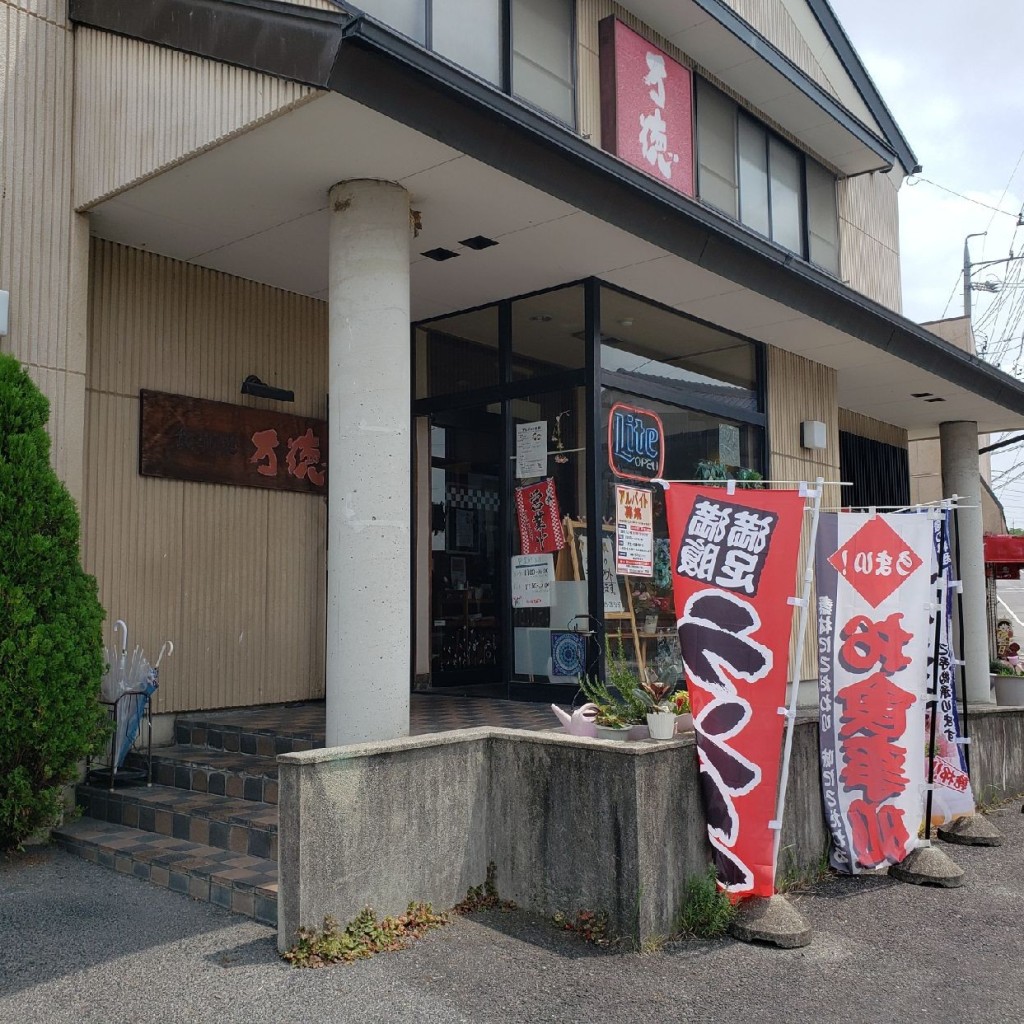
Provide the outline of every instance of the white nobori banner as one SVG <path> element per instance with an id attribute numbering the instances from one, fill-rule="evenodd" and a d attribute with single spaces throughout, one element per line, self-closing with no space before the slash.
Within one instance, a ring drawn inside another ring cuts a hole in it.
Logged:
<path id="1" fill-rule="evenodd" d="M 898 863 L 916 847 L 923 818 L 926 777 L 925 715 L 929 673 L 929 605 L 934 599 L 932 572 L 935 558 L 932 521 L 929 515 L 891 515 L 848 513 L 821 514 L 816 555 L 820 755 L 825 817 L 833 839 L 832 863 L 836 869 L 850 874 Z"/>

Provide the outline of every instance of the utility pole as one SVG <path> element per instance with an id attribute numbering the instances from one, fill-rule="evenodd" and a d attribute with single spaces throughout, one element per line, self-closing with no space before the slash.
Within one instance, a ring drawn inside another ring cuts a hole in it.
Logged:
<path id="1" fill-rule="evenodd" d="M 989 266 L 1007 263 L 1020 259 L 1024 259 L 1024 254 L 997 260 L 970 262 L 969 243 L 969 238 L 985 236 L 987 232 L 968 234 L 964 241 L 963 268 L 963 304 L 965 317 L 971 320 L 972 312 L 972 290 L 994 291 L 998 290 L 998 285 L 993 283 L 986 287 L 986 285 L 972 285 L 970 278 L 973 271 L 972 268 Z M 1024 226 L 1023 222 L 1020 226 Z"/>

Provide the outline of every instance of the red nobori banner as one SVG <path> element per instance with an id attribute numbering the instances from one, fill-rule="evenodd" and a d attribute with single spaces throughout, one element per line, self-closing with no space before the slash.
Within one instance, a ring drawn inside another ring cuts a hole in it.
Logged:
<path id="1" fill-rule="evenodd" d="M 548 478 L 539 483 L 517 488 L 515 492 L 515 503 L 521 543 L 521 554 L 528 555 L 557 552 L 566 546 L 554 478 Z"/>
<path id="2" fill-rule="evenodd" d="M 720 886 L 737 895 L 771 896 L 774 892 L 774 834 L 769 825 L 775 817 L 784 719 L 778 708 L 784 707 L 793 609 L 788 600 L 794 594 L 804 500 L 797 491 L 739 491 L 729 496 L 724 488 L 673 484 L 666 488 L 667 515 L 671 540 L 673 586 L 681 649 L 692 707 L 709 837 Z"/>
<path id="3" fill-rule="evenodd" d="M 828 514 L 820 516 L 816 558 L 820 749 L 820 761 L 825 818 L 833 838 L 832 864 L 837 870 L 853 874 L 901 862 L 917 845 L 918 828 L 923 821 L 925 773 L 925 694 L 928 683 L 929 603 L 934 601 L 931 578 L 934 560 L 932 519 L 927 515 Z"/>

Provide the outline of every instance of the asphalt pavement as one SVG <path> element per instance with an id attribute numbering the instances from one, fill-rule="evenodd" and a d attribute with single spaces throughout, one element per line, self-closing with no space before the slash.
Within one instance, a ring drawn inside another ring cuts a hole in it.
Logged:
<path id="1" fill-rule="evenodd" d="M 793 898 L 814 926 L 811 946 L 790 952 L 728 940 L 674 942 L 648 954 L 596 948 L 530 914 L 493 912 L 454 922 L 406 950 L 357 963 L 315 970 L 292 969 L 276 956 L 274 930 L 45 847 L 0 864 L 0 1023 L 5 1024 L 80 1022 L 111 1024 L 370 1022 L 435 1024 L 510 1022 L 742 1022 L 748 1024 L 928 1022 L 1021 1022 L 1024 1015 L 1024 816 L 1015 802 L 991 815 L 1007 839 L 1001 849 L 943 847 L 966 870 L 966 885 L 953 891 L 907 886 L 885 877 L 836 878 Z"/>

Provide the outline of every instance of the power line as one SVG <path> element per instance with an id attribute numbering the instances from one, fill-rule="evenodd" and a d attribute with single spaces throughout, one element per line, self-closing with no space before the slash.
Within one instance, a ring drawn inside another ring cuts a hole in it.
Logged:
<path id="1" fill-rule="evenodd" d="M 922 176 L 910 176 L 917 177 L 917 181 L 913 181 L 908 177 L 906 183 L 910 188 L 922 182 L 929 184 L 950 194 L 966 201 L 1003 215 L 1019 219 L 1018 215 L 972 198 Z M 1004 198 L 1008 188 L 1003 193 Z"/>

